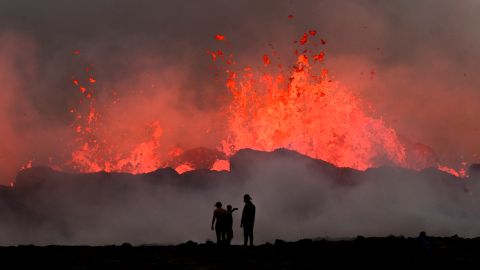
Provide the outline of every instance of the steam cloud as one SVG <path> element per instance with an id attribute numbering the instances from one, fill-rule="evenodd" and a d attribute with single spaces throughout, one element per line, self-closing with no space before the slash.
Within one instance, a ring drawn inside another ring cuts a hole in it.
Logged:
<path id="1" fill-rule="evenodd" d="M 403 235 L 414 236 L 423 229 L 432 235 L 449 236 L 455 234 L 468 237 L 480 234 L 478 202 L 479 180 L 462 181 L 448 174 L 434 170 L 419 172 L 396 168 L 371 169 L 365 172 L 337 168 L 327 163 L 311 159 L 293 152 L 282 150 L 271 153 L 242 150 L 232 159 L 232 172 L 196 171 L 178 176 L 173 170 L 165 169 L 147 175 L 109 174 L 102 173 L 77 175 L 54 173 L 48 169 L 34 168 L 23 172 L 19 175 L 18 184 L 11 193 L 2 193 L 0 197 L 0 244 L 119 244 L 126 241 L 135 244 L 174 244 L 192 240 L 202 242 L 208 239 L 214 239 L 214 232 L 209 230 L 215 201 L 222 201 L 224 205 L 231 204 L 235 207 L 243 208 L 242 195 L 247 192 L 253 196 L 257 209 L 255 228 L 256 244 L 277 239 L 296 240 L 308 237 L 338 237 Z M 234 212 L 235 243 L 241 243 L 242 235 L 239 226 L 241 212 Z"/>
<path id="2" fill-rule="evenodd" d="M 0 184 L 8 184 L 25 161 L 35 158 L 36 164 L 48 164 L 48 158 L 68 159 L 72 117 L 67 111 L 77 103 L 79 96 L 72 87 L 70 77 L 79 69 L 72 60 L 72 50 L 79 49 L 82 62 L 92 64 L 99 80 L 96 89 L 106 129 L 112 130 L 119 142 L 129 138 L 131 131 L 143 128 L 144 124 L 157 119 L 170 130 L 165 133 L 166 149 L 177 144 L 187 148 L 201 146 L 214 148 L 223 136 L 222 120 L 217 113 L 228 95 L 222 84 L 214 82 L 205 51 L 216 46 L 213 37 L 216 33 L 225 33 L 240 64 L 261 63 L 261 54 L 273 43 L 286 63 L 292 63 L 291 41 L 309 29 L 315 29 L 327 42 L 327 66 L 337 79 L 377 109 L 378 114 L 400 133 L 414 140 L 430 145 L 445 162 L 456 165 L 461 161 L 478 162 L 480 127 L 480 80 L 476 73 L 480 68 L 480 37 L 477 33 L 479 3 L 475 0 L 458 2 L 444 0 L 406 1 L 273 1 L 153 1 L 149 0 L 129 1 L 44 1 L 21 0 L 0 2 L 0 132 Z M 94 214 L 105 233 L 95 233 L 78 223 L 82 218 L 74 214 L 89 212 L 83 209 L 67 215 L 66 235 L 57 235 L 56 228 L 41 227 L 43 234 L 30 235 L 17 229 L 8 212 L 2 220 L 2 243 L 34 242 L 39 243 L 65 242 L 107 243 L 121 239 L 138 243 L 153 241 L 176 242 L 189 239 L 202 240 L 206 238 L 212 203 L 218 199 L 240 207 L 243 192 L 254 190 L 255 202 L 259 205 L 258 240 L 269 240 L 276 237 L 291 239 L 318 235 L 347 236 L 362 234 L 416 233 L 425 228 L 437 234 L 459 233 L 468 236 L 478 234 L 478 220 L 471 218 L 477 199 L 456 189 L 451 190 L 427 177 L 404 178 L 395 174 L 371 179 L 352 190 L 333 189 L 331 181 L 314 177 L 302 166 L 293 169 L 278 160 L 260 173 L 249 175 L 237 186 L 228 184 L 202 192 L 187 191 L 168 186 L 151 190 L 151 186 L 138 186 L 133 200 L 118 198 L 127 209 L 117 214 L 104 207 Z M 119 106 L 109 106 L 111 90 L 118 91 Z M 72 203 L 72 209 L 95 206 Z M 130 235 L 132 226 L 143 233 Z M 68 191 L 60 201 L 68 200 Z M 71 231 L 76 231 L 72 238 L 67 237 Z M 296 220 L 285 220 L 285 215 Z"/>

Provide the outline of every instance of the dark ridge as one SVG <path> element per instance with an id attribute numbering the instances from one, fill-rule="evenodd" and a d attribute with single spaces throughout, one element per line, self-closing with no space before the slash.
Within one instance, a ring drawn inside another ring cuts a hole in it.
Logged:
<path id="1" fill-rule="evenodd" d="M 472 164 L 469 168 L 469 176 L 472 178 L 480 179 L 480 164 Z"/>
<path id="2" fill-rule="evenodd" d="M 150 183 L 161 182 L 183 185 L 197 185 L 202 186 L 216 183 L 221 178 L 227 177 L 240 179 L 246 175 L 257 172 L 278 163 L 293 164 L 305 164 L 308 169 L 315 173 L 328 176 L 337 180 L 337 184 L 354 185 L 366 175 L 381 175 L 387 173 L 399 173 L 407 175 L 427 175 L 437 179 L 450 181 L 458 178 L 445 172 L 432 168 L 425 169 L 419 172 L 414 170 L 391 166 L 387 167 L 371 168 L 363 172 L 349 168 L 341 168 L 327 162 L 309 157 L 287 149 L 279 149 L 272 152 L 266 152 L 249 149 L 242 149 L 230 158 L 230 172 L 220 172 L 201 169 L 187 172 L 180 175 L 172 168 L 162 168 L 146 174 L 133 175 L 128 173 L 108 173 L 104 172 L 90 173 L 68 173 L 55 171 L 48 167 L 34 167 L 20 171 L 17 175 L 15 183 L 15 189 L 23 190 L 30 188 L 34 189 L 44 187 L 49 182 L 53 184 L 69 184 L 80 180 L 83 184 L 98 183 L 122 182 L 137 181 L 146 181 Z M 480 164 L 473 164 L 468 171 L 474 176 L 480 172 Z M 8 190 L 10 187 L 2 187 L 0 190 Z"/>
<path id="3" fill-rule="evenodd" d="M 242 183 L 247 176 L 256 174 L 271 167 L 280 165 L 305 168 L 313 174 L 323 178 L 332 180 L 332 184 L 338 186 L 354 186 L 362 182 L 367 178 L 381 178 L 389 174 L 401 174 L 406 178 L 412 178 L 416 176 L 423 176 L 430 181 L 435 181 L 454 186 L 460 185 L 457 177 L 433 168 L 425 169 L 420 172 L 408 169 L 396 167 L 388 167 L 372 168 L 365 171 L 360 171 L 349 168 L 340 168 L 321 160 L 313 159 L 309 157 L 287 149 L 279 149 L 272 152 L 266 152 L 249 149 L 244 149 L 237 152 L 230 160 L 231 168 L 230 172 L 224 171 L 213 171 L 205 169 L 201 169 L 187 172 L 180 175 L 173 168 L 164 168 L 145 174 L 134 175 L 127 173 L 108 173 L 104 172 L 90 173 L 68 173 L 55 171 L 48 167 L 34 167 L 20 171 L 17 175 L 14 188 L 6 187 L 0 187 L 0 196 L 13 191 L 18 194 L 28 194 L 50 189 L 57 189 L 61 187 L 81 193 L 83 186 L 95 185 L 99 187 L 98 191 L 108 192 L 131 189 L 135 185 L 152 185 L 165 184 L 193 188 L 203 188 L 217 185 L 228 181 L 229 184 Z M 480 170 L 480 164 L 475 164 L 470 167 L 470 174 L 475 178 Z"/>

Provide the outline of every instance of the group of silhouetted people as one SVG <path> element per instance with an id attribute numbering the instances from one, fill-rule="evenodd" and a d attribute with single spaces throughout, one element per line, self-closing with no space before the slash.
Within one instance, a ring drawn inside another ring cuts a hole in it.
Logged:
<path id="1" fill-rule="evenodd" d="M 238 208 L 234 208 L 230 205 L 228 205 L 226 210 L 222 208 L 222 203 L 218 201 L 215 205 L 216 209 L 214 210 L 211 229 L 215 230 L 217 239 L 217 244 L 222 245 L 230 245 L 233 238 L 233 212 L 239 209 Z M 251 203 L 252 199 L 249 194 L 245 194 L 243 198 L 245 205 L 243 209 L 240 227 L 243 228 L 244 236 L 244 245 L 250 244 L 250 246 L 253 246 L 253 231 L 255 216 L 255 206 L 252 202 Z"/>

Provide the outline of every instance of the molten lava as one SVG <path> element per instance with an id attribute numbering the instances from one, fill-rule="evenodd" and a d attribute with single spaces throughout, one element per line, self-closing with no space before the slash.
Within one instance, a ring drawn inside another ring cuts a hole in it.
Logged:
<path id="1" fill-rule="evenodd" d="M 249 148 L 265 151 L 270 151 L 280 148 L 290 149 L 317 159 L 321 159 L 342 167 L 349 167 L 362 170 L 387 164 L 406 166 L 406 156 L 404 147 L 399 141 L 394 130 L 387 127 L 382 120 L 370 117 L 362 110 L 359 98 L 329 78 L 325 70 L 319 75 L 313 74 L 308 55 L 301 54 L 288 77 L 283 74 L 263 74 L 249 71 L 242 74 L 231 76 L 227 84 L 233 96 L 231 103 L 228 107 L 229 115 L 229 136 L 223 143 L 223 150 L 230 155 L 242 148 Z"/>
<path id="2" fill-rule="evenodd" d="M 427 152 L 408 148 L 401 140 L 394 129 L 390 128 L 382 119 L 377 119 L 369 115 L 362 106 L 362 100 L 329 76 L 327 68 L 315 66 L 324 64 L 325 52 L 318 47 L 327 43 L 322 39 L 315 41 L 318 36 L 316 30 L 309 30 L 301 36 L 295 44 L 300 47 L 295 49 L 296 63 L 286 71 L 267 54 L 262 55 L 263 64 L 257 71 L 250 65 L 234 71 L 232 67 L 235 63 L 232 54 L 227 54 L 221 49 L 207 51 L 215 64 L 227 64 L 223 68 L 228 75 L 225 85 L 231 95 L 230 101 L 222 108 L 227 128 L 217 150 L 211 150 L 199 147 L 188 151 L 176 146 L 165 152 L 164 134 L 170 129 L 161 125 L 160 121 L 147 121 L 143 130 L 135 130 L 137 141 L 124 142 L 121 147 L 114 140 L 114 135 L 102 129 L 102 108 L 97 107 L 95 87 L 98 78 L 91 67 L 82 68 L 87 72 L 82 76 L 72 77 L 73 86 L 81 97 L 78 107 L 68 109 L 74 120 L 71 126 L 76 135 L 70 161 L 55 167 L 82 172 L 106 171 L 111 172 L 147 173 L 163 167 L 172 167 L 179 173 L 201 168 L 215 170 L 230 170 L 228 158 L 240 149 L 247 148 L 264 151 L 272 151 L 279 148 L 286 148 L 317 159 L 322 159 L 340 167 L 349 167 L 361 170 L 386 165 L 392 165 L 416 169 L 435 166 L 442 170 L 459 176 L 463 173 L 435 163 L 435 159 L 427 157 Z M 214 38 L 224 44 L 225 36 L 218 34 Z M 113 92 L 114 99 L 111 104 L 116 105 L 118 100 L 117 93 Z M 80 52 L 76 50 L 73 57 L 79 57 Z M 272 55 L 278 56 L 275 50 Z M 167 144 L 174 145 L 175 141 Z"/>

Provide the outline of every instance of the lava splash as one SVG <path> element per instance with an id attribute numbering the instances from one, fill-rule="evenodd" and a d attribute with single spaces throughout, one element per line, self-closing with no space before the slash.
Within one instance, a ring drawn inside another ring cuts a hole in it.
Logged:
<path id="1" fill-rule="evenodd" d="M 232 75 L 228 85 L 233 97 L 228 109 L 229 137 L 223 143 L 225 153 L 232 154 L 240 149 L 249 148 L 265 151 L 272 151 L 279 148 L 286 148 L 315 158 L 324 160 L 341 167 L 349 167 L 362 170 L 388 164 L 406 167 L 406 150 L 397 137 L 395 130 L 387 127 L 383 120 L 370 117 L 362 110 L 360 99 L 336 82 L 330 79 L 325 69 L 318 75 L 312 74 L 311 57 L 301 54 L 288 77 L 283 74 L 257 74 L 250 70 L 242 74 L 240 78 Z"/>
<path id="2" fill-rule="evenodd" d="M 73 116 L 72 129 L 76 135 L 69 160 L 50 164 L 55 168 L 80 172 L 106 171 L 110 172 L 147 173 L 163 167 L 173 167 L 179 173 L 197 169 L 229 170 L 228 158 L 240 150 L 247 148 L 264 151 L 271 151 L 281 148 L 293 150 L 313 158 L 324 160 L 337 166 L 365 170 L 369 168 L 390 165 L 414 169 L 433 167 L 461 176 L 463 174 L 440 164 L 434 156 L 433 151 L 418 151 L 407 144 L 381 119 L 373 117 L 363 105 L 362 100 L 339 82 L 333 79 L 324 65 L 326 41 L 319 38 L 315 29 L 305 32 L 296 42 L 296 61 L 293 66 L 285 69 L 267 54 L 262 55 L 260 68 L 255 69 L 250 66 L 237 67 L 232 54 L 225 53 L 223 49 L 208 51 L 209 55 L 225 74 L 225 90 L 229 92 L 230 98 L 220 110 L 227 127 L 216 149 L 205 149 L 201 145 L 195 149 L 184 149 L 180 147 L 165 147 L 176 143 L 165 141 L 164 136 L 170 127 L 163 126 L 159 120 L 145 121 L 143 129 L 131 129 L 137 139 L 118 143 L 109 132 L 102 129 L 102 109 L 98 106 L 94 89 L 97 79 L 92 67 L 84 67 L 86 74 L 72 78 L 73 87 L 79 91 L 81 99 L 77 107 L 68 109 Z M 226 39 L 224 35 L 218 34 L 214 38 L 224 46 Z M 118 95 L 112 91 L 112 104 L 117 103 Z M 80 52 L 76 50 L 73 57 L 79 57 Z"/>

